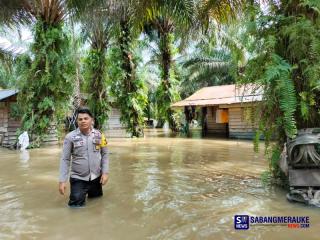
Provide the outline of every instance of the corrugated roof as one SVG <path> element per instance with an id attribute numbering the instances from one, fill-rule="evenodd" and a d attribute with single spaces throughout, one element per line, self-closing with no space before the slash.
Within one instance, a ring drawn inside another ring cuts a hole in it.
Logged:
<path id="1" fill-rule="evenodd" d="M 4 90 L 0 90 L 0 101 L 2 101 L 8 98 L 17 94 L 18 92 L 18 90 L 6 89 Z"/>
<path id="2" fill-rule="evenodd" d="M 195 106 L 207 106 L 223 104 L 231 104 L 245 102 L 253 102 L 262 100 L 262 89 L 254 85 L 238 86 L 234 84 L 230 85 L 226 85 L 207 87 L 201 89 L 194 93 L 194 94 L 183 100 L 175 103 L 170 106 L 172 107 Z"/>

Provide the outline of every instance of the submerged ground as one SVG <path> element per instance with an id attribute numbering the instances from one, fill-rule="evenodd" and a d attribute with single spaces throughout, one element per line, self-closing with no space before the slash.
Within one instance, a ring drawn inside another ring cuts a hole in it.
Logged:
<path id="1" fill-rule="evenodd" d="M 146 138 L 138 139 L 109 139 L 110 163 L 110 181 L 104 188 L 105 197 L 88 202 L 85 209 L 69 209 L 66 205 L 68 199 L 59 195 L 57 182 L 59 161 L 62 146 L 57 146 L 35 149 L 23 154 L 19 151 L 0 149 L 0 239 L 153 239 L 314 239 L 318 239 L 318 231 L 320 224 L 320 210 L 297 204 L 288 203 L 285 197 L 286 192 L 276 188 L 263 187 L 259 179 L 261 173 L 268 168 L 263 154 L 254 154 L 251 141 L 240 141 L 221 139 L 199 139 L 166 137 L 149 134 Z M 233 217 L 237 214 L 242 214 L 258 216 L 310 216 L 310 229 L 290 229 L 285 226 L 251 226 L 249 230 L 235 230 Z"/>

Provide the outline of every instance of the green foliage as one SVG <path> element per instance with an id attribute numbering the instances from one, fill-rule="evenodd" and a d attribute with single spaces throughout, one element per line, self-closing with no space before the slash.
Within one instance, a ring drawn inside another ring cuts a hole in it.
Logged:
<path id="1" fill-rule="evenodd" d="M 228 54 L 226 50 L 218 50 L 214 48 L 207 50 L 201 49 L 197 49 L 194 53 L 183 62 L 184 71 L 183 72 L 183 81 L 181 84 L 181 94 L 183 98 L 188 97 L 196 91 L 204 87 L 211 86 L 227 84 L 231 84 L 235 81 L 234 77 L 230 73 L 232 68 L 237 68 L 232 63 L 230 54 Z"/>
<path id="2" fill-rule="evenodd" d="M 280 159 L 281 151 L 281 146 L 278 145 L 274 145 L 270 153 L 270 155 L 269 168 L 274 177 L 279 177 L 280 173 L 279 163 Z"/>
<path id="3" fill-rule="evenodd" d="M 249 18 L 245 34 L 253 39 L 254 44 L 249 49 L 251 58 L 248 63 L 241 81 L 243 83 L 253 83 L 260 87 L 264 92 L 263 101 L 257 113 L 260 119 L 260 132 L 264 134 L 267 147 L 271 153 L 269 158 L 270 162 L 270 167 L 273 177 L 280 177 L 277 166 L 282 146 L 289 136 L 291 138 L 296 135 L 297 129 L 311 127 L 316 127 L 320 125 L 320 95 L 319 88 L 320 84 L 319 80 L 320 72 L 320 24 L 319 5 L 316 1 L 306 0 L 302 1 L 284 1 L 279 4 L 269 2 L 269 12 L 261 12 L 258 7 L 250 7 L 247 15 Z M 271 139 L 277 140 L 277 146 L 269 145 Z"/>
<path id="4" fill-rule="evenodd" d="M 11 58 L 1 59 L 0 60 L 2 64 L 0 64 L 0 88 L 7 89 L 17 89 L 19 84 L 19 81 L 26 67 L 29 68 L 31 59 L 30 58 L 27 54 L 22 54 L 15 56 L 11 56 Z"/>
<path id="5" fill-rule="evenodd" d="M 85 60 L 85 72 L 84 76 L 85 80 L 85 88 L 88 95 L 87 104 L 90 109 L 95 117 L 95 128 L 102 129 L 108 118 L 109 105 L 107 95 L 107 85 L 106 56 L 105 49 L 90 49 L 87 57 Z"/>
<path id="6" fill-rule="evenodd" d="M 157 119 L 157 103 L 156 90 L 159 84 L 160 78 L 159 80 L 158 74 L 158 70 L 155 65 L 149 64 L 143 65 L 145 64 L 141 65 L 138 65 L 137 69 L 139 76 L 139 77 L 144 83 L 147 89 L 147 104 L 145 109 L 144 110 L 144 114 L 145 116 L 148 120 L 153 119 Z"/>
<path id="7" fill-rule="evenodd" d="M 14 102 L 10 104 L 10 108 L 9 112 L 10 114 L 10 118 L 17 120 L 20 120 L 22 116 L 22 111 L 21 107 L 18 103 Z"/>
<path id="8" fill-rule="evenodd" d="M 157 107 L 157 117 L 160 122 L 168 121 L 170 129 L 174 131 L 178 131 L 178 125 L 177 118 L 174 117 L 174 110 L 171 109 L 171 104 L 181 99 L 178 89 L 178 79 L 176 75 L 177 68 L 175 67 L 175 63 L 173 59 L 177 51 L 176 47 L 174 45 L 174 37 L 173 33 L 167 32 L 163 32 L 157 41 L 159 49 L 158 57 L 161 82 L 156 91 Z"/>
<path id="9" fill-rule="evenodd" d="M 287 137 L 293 137 L 297 134 L 296 122 L 294 116 L 297 107 L 295 87 L 291 78 L 291 74 L 292 68 L 289 64 L 278 55 L 275 54 L 271 56 L 271 61 L 266 67 L 264 74 L 261 79 L 261 85 L 266 87 L 264 89 L 265 93 L 264 97 L 266 101 L 264 109 L 270 110 L 264 113 L 266 118 L 272 116 L 275 121 L 276 129 L 283 129 Z M 271 111 L 278 108 L 280 111 L 280 115 L 276 115 L 276 113 Z M 271 99 L 274 101 L 267 101 Z"/>
<path id="10" fill-rule="evenodd" d="M 124 67 L 124 63 L 123 52 L 120 47 L 116 46 L 112 47 L 108 54 L 108 69 L 110 80 L 110 93 L 115 100 L 116 105 L 120 108 L 121 116 L 120 121 L 127 127 L 127 131 L 134 137 L 138 137 L 142 135 L 143 123 L 143 112 L 147 104 L 147 90 L 144 83 L 140 77 L 134 72 L 130 72 L 128 73 Z M 131 64 L 133 64 L 137 60 L 133 58 Z"/>
<path id="11" fill-rule="evenodd" d="M 261 175 L 261 179 L 263 186 L 266 186 L 264 187 L 271 185 L 272 179 L 272 175 L 270 171 L 264 171 Z"/>
<path id="12" fill-rule="evenodd" d="M 176 1 L 164 1 L 154 2 L 154 6 L 149 9 L 150 15 L 150 20 L 145 27 L 145 31 L 151 40 L 155 42 L 157 49 L 154 55 L 160 70 L 160 76 L 161 82 L 156 91 L 157 105 L 157 117 L 161 126 L 166 121 L 168 121 L 170 129 L 174 131 L 178 130 L 178 126 L 177 118 L 173 116 L 174 112 L 169 106 L 176 100 L 180 99 L 180 95 L 177 89 L 179 79 L 176 76 L 176 68 L 174 58 L 178 52 L 178 48 L 175 47 L 176 39 L 180 40 L 180 46 L 184 45 L 189 36 L 187 33 L 194 22 L 195 10 L 195 2 L 191 0 L 178 0 Z"/>
<path id="13" fill-rule="evenodd" d="M 163 121 L 167 120 L 171 129 L 176 130 L 178 129 L 178 124 L 179 124 L 177 120 L 174 116 L 174 112 L 175 111 L 170 108 L 171 104 L 180 100 L 180 95 L 177 88 L 178 84 L 175 74 L 174 69 L 170 69 L 170 78 L 169 82 L 167 81 L 162 81 L 156 91 L 157 107 L 157 116 L 160 121 L 163 120 Z"/>
<path id="14" fill-rule="evenodd" d="M 11 88 L 15 85 L 15 80 L 14 76 L 12 72 L 12 68 L 8 68 L 3 65 L 0 65 L 0 88 L 6 89 Z"/>
<path id="15" fill-rule="evenodd" d="M 72 62 L 69 57 L 69 38 L 64 32 L 61 24 L 53 25 L 49 25 L 39 19 L 34 28 L 34 42 L 31 47 L 32 61 L 24 61 L 25 65 L 21 69 L 22 74 L 21 89 L 18 100 L 19 104 L 23 107 L 24 112 L 23 121 L 23 130 L 27 130 L 36 138 L 35 141 L 40 143 L 51 124 L 57 123 L 63 120 L 68 106 L 69 99 L 72 94 L 73 89 L 72 87 L 73 83 L 70 76 L 73 72 L 74 67 Z"/>

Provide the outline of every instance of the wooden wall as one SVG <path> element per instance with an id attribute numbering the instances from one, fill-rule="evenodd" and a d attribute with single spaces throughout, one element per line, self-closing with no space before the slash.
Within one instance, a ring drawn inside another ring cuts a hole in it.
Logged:
<path id="1" fill-rule="evenodd" d="M 7 133 L 8 125 L 8 107 L 6 103 L 2 102 L 0 102 L 0 144 L 2 145 L 4 143 L 5 139 L 5 134 Z M 7 142 L 7 139 L 6 140 Z"/>
<path id="2" fill-rule="evenodd" d="M 229 137 L 231 138 L 246 139 L 253 139 L 254 135 L 254 132 L 257 127 L 257 124 L 253 123 L 253 121 L 249 118 L 251 118 L 250 114 L 253 114 L 252 109 L 249 108 L 251 107 L 246 107 L 242 106 L 239 104 L 234 104 L 229 106 Z"/>
<path id="3" fill-rule="evenodd" d="M 16 143 L 17 138 L 16 133 L 17 129 L 21 126 L 21 121 L 10 118 L 10 112 L 9 114 L 10 108 L 10 102 L 0 102 L 0 145 L 3 146 L 10 146 Z"/>
<path id="4" fill-rule="evenodd" d="M 8 121 L 8 127 L 6 135 L 5 133 L 4 145 L 12 145 L 16 143 L 18 135 L 17 137 L 16 133 L 17 129 L 21 127 L 21 121 L 19 120 L 11 119 L 9 116 Z"/>
<path id="5" fill-rule="evenodd" d="M 56 124 L 53 124 L 49 127 L 47 136 L 44 137 L 42 144 L 47 145 L 54 145 L 59 143 L 58 140 L 58 134 Z"/>
<path id="6" fill-rule="evenodd" d="M 109 114 L 109 118 L 106 125 L 106 131 L 105 131 L 107 139 L 108 138 L 122 138 L 129 137 L 127 133 L 126 134 L 126 130 L 125 126 L 122 125 L 120 121 L 120 113 L 119 109 L 113 107 L 110 112 Z"/>
<path id="7" fill-rule="evenodd" d="M 18 137 L 17 135 L 17 131 L 21 126 L 21 120 L 17 119 L 10 118 L 10 104 L 15 103 L 13 102 L 0 102 L 0 146 L 6 147 L 10 147 L 15 145 L 17 142 Z M 58 144 L 58 136 L 56 126 L 53 124 L 54 125 L 50 126 L 48 135 L 44 138 L 43 144 L 47 145 L 51 145 Z"/>
<path id="8" fill-rule="evenodd" d="M 216 123 L 216 111 L 217 107 L 213 106 L 208 106 L 207 109 L 207 119 L 208 133 L 210 134 L 214 134 L 222 136 L 227 136 L 228 132 L 228 128 L 226 123 Z"/>

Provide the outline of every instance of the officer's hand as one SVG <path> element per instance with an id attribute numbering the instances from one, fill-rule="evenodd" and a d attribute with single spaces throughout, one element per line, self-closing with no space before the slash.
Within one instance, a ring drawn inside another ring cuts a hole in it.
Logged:
<path id="1" fill-rule="evenodd" d="M 107 183 L 109 177 L 108 174 L 102 174 L 101 177 L 100 182 L 103 186 L 104 185 Z"/>
<path id="2" fill-rule="evenodd" d="M 59 191 L 61 195 L 65 195 L 66 185 L 66 183 L 64 182 L 59 182 Z"/>

